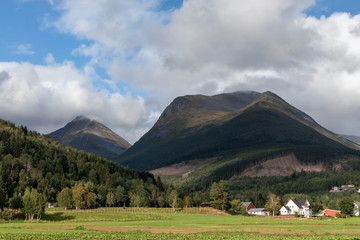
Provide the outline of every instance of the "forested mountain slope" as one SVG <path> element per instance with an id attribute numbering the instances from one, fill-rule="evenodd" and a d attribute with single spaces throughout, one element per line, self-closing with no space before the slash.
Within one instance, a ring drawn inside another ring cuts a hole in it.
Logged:
<path id="1" fill-rule="evenodd" d="M 80 183 L 89 191 L 93 194 L 91 199 L 92 203 L 91 207 L 98 206 L 105 206 L 108 193 L 119 193 L 121 196 L 121 201 L 117 202 L 120 206 L 127 205 L 136 200 L 136 205 L 147 206 L 153 206 L 158 205 L 157 198 L 161 196 L 164 200 L 164 192 L 160 181 L 156 180 L 153 175 L 147 172 L 137 172 L 123 167 L 118 164 L 91 154 L 85 152 L 61 145 L 48 137 L 44 136 L 32 131 L 28 131 L 26 127 L 17 127 L 12 123 L 6 121 L 0 120 L 0 164 L 3 170 L 0 174 L 0 182 L 6 193 L 8 200 L 15 194 L 24 194 L 25 188 L 34 188 L 44 196 L 48 202 L 57 202 L 56 198 L 59 192 L 66 188 L 72 188 Z"/>
<path id="2" fill-rule="evenodd" d="M 229 162 L 245 152 L 253 156 L 241 163 L 236 163 L 236 167 L 232 166 L 233 173 L 221 172 L 227 176 L 239 172 L 252 162 L 271 155 L 283 153 L 295 153 L 300 161 L 317 162 L 327 160 L 339 154 L 359 148 L 359 146 L 338 136 L 325 129 L 315 122 L 312 118 L 301 111 L 293 107 L 276 95 L 270 92 L 266 92 L 262 94 L 254 92 L 237 92 L 212 96 L 193 95 L 176 98 L 164 111 L 152 129 L 147 133 L 117 160 L 130 168 L 151 170 L 182 162 L 199 159 L 218 158 L 215 164 L 224 164 L 225 161 Z"/>
<path id="3" fill-rule="evenodd" d="M 360 137 L 358 136 L 344 135 L 339 135 L 342 137 L 355 143 L 359 145 L 360 145 Z"/>

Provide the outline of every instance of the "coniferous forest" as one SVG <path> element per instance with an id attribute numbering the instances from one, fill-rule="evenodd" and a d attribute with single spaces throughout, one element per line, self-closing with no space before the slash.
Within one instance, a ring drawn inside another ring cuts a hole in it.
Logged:
<path id="1" fill-rule="evenodd" d="M 17 127 L 11 122 L 0 120 L 0 211 L 5 208 L 21 209 L 24 217 L 28 219 L 41 218 L 47 203 L 70 209 L 86 209 L 100 207 L 173 207 L 171 208 L 198 206 L 203 202 L 210 202 L 216 207 L 217 199 L 223 199 L 224 192 L 226 192 L 226 202 L 219 205 L 218 209 L 229 210 L 237 209 L 241 212 L 240 200 L 253 202 L 259 207 L 263 207 L 269 193 L 278 194 L 284 202 L 290 196 L 300 195 L 310 200 L 319 209 L 326 207 L 336 208 L 338 200 L 342 197 L 347 196 L 357 200 L 359 195 L 350 192 L 334 195 L 328 194 L 328 190 L 333 186 L 350 183 L 360 185 L 358 174 L 357 161 L 352 162 L 350 158 L 342 163 L 343 171 L 338 172 L 334 171 L 319 173 L 295 173 L 290 176 L 283 177 L 231 178 L 226 185 L 226 191 L 217 191 L 217 179 L 202 186 L 202 181 L 198 179 L 188 182 L 187 187 L 181 186 L 164 185 L 159 177 L 155 178 L 153 174 L 146 171 L 133 171 L 116 163 L 85 152 L 61 145 L 48 137 L 27 129 L 23 126 Z M 195 184 L 199 189 L 194 191 Z M 219 186 L 225 186 L 223 181 Z"/>
<path id="2" fill-rule="evenodd" d="M 31 207 L 31 201 L 40 202 L 42 207 L 47 203 L 56 203 L 60 206 L 72 208 L 90 208 L 104 206 L 163 206 L 167 205 L 165 191 L 159 178 L 155 179 L 153 175 L 147 172 L 137 172 L 123 167 L 118 164 L 85 152 L 61 145 L 47 137 L 30 130 L 23 126 L 17 127 L 11 122 L 0 120 L 0 207 L 26 208 L 26 200 Z M 29 218 L 34 217 L 29 214 Z"/>

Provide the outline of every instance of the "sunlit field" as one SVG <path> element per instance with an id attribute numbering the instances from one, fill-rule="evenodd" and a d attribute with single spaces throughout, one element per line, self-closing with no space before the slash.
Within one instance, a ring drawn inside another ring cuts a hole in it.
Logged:
<path id="1" fill-rule="evenodd" d="M 94 210 L 68 210 L 56 209 L 48 210 L 41 221 L 0 221 L 0 239 L 295 239 L 360 239 L 360 218 L 355 217 L 343 219 L 321 218 L 306 219 L 289 218 L 251 217 L 220 215 L 214 210 L 205 210 L 197 208 L 183 210 L 139 208 L 102 208 Z"/>

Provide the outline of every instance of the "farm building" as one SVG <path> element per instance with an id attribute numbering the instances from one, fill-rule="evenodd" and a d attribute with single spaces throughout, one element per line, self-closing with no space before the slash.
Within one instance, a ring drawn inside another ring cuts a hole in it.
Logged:
<path id="1" fill-rule="evenodd" d="M 249 215 L 265 216 L 269 216 L 269 211 L 267 209 L 263 208 L 253 208 L 247 211 Z"/>
<path id="2" fill-rule="evenodd" d="M 308 200 L 302 200 L 290 199 L 280 210 L 280 215 L 293 215 L 297 212 L 300 216 L 310 217 L 312 216 L 312 212 L 310 204 Z"/>
<path id="3" fill-rule="evenodd" d="M 325 209 L 324 211 L 323 209 L 323 214 L 326 216 L 336 217 L 337 212 L 339 214 L 341 214 L 341 211 L 339 210 Z"/>
<path id="4" fill-rule="evenodd" d="M 254 204 L 251 202 L 241 202 L 245 207 L 247 212 L 248 211 L 251 209 L 255 209 L 256 208 Z"/>

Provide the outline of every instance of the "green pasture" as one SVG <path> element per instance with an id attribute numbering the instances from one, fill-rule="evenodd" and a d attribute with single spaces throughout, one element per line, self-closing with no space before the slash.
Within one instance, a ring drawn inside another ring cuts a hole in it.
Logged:
<path id="1" fill-rule="evenodd" d="M 360 239 L 360 218 L 355 217 L 344 219 L 297 219 L 293 220 L 250 217 L 183 213 L 179 211 L 155 209 L 135 209 L 105 208 L 92 211 L 65 211 L 57 209 L 48 211 L 41 221 L 0 221 L 0 240 L 5 239 L 138 239 L 252 239 Z M 175 230 L 194 229 L 208 231 L 197 233 L 149 233 L 150 229 L 171 229 Z M 89 230 L 86 227 L 112 228 L 113 231 Z M 114 231 L 117 228 L 131 228 L 129 232 Z M 133 231 L 141 228 L 142 231 Z"/>

